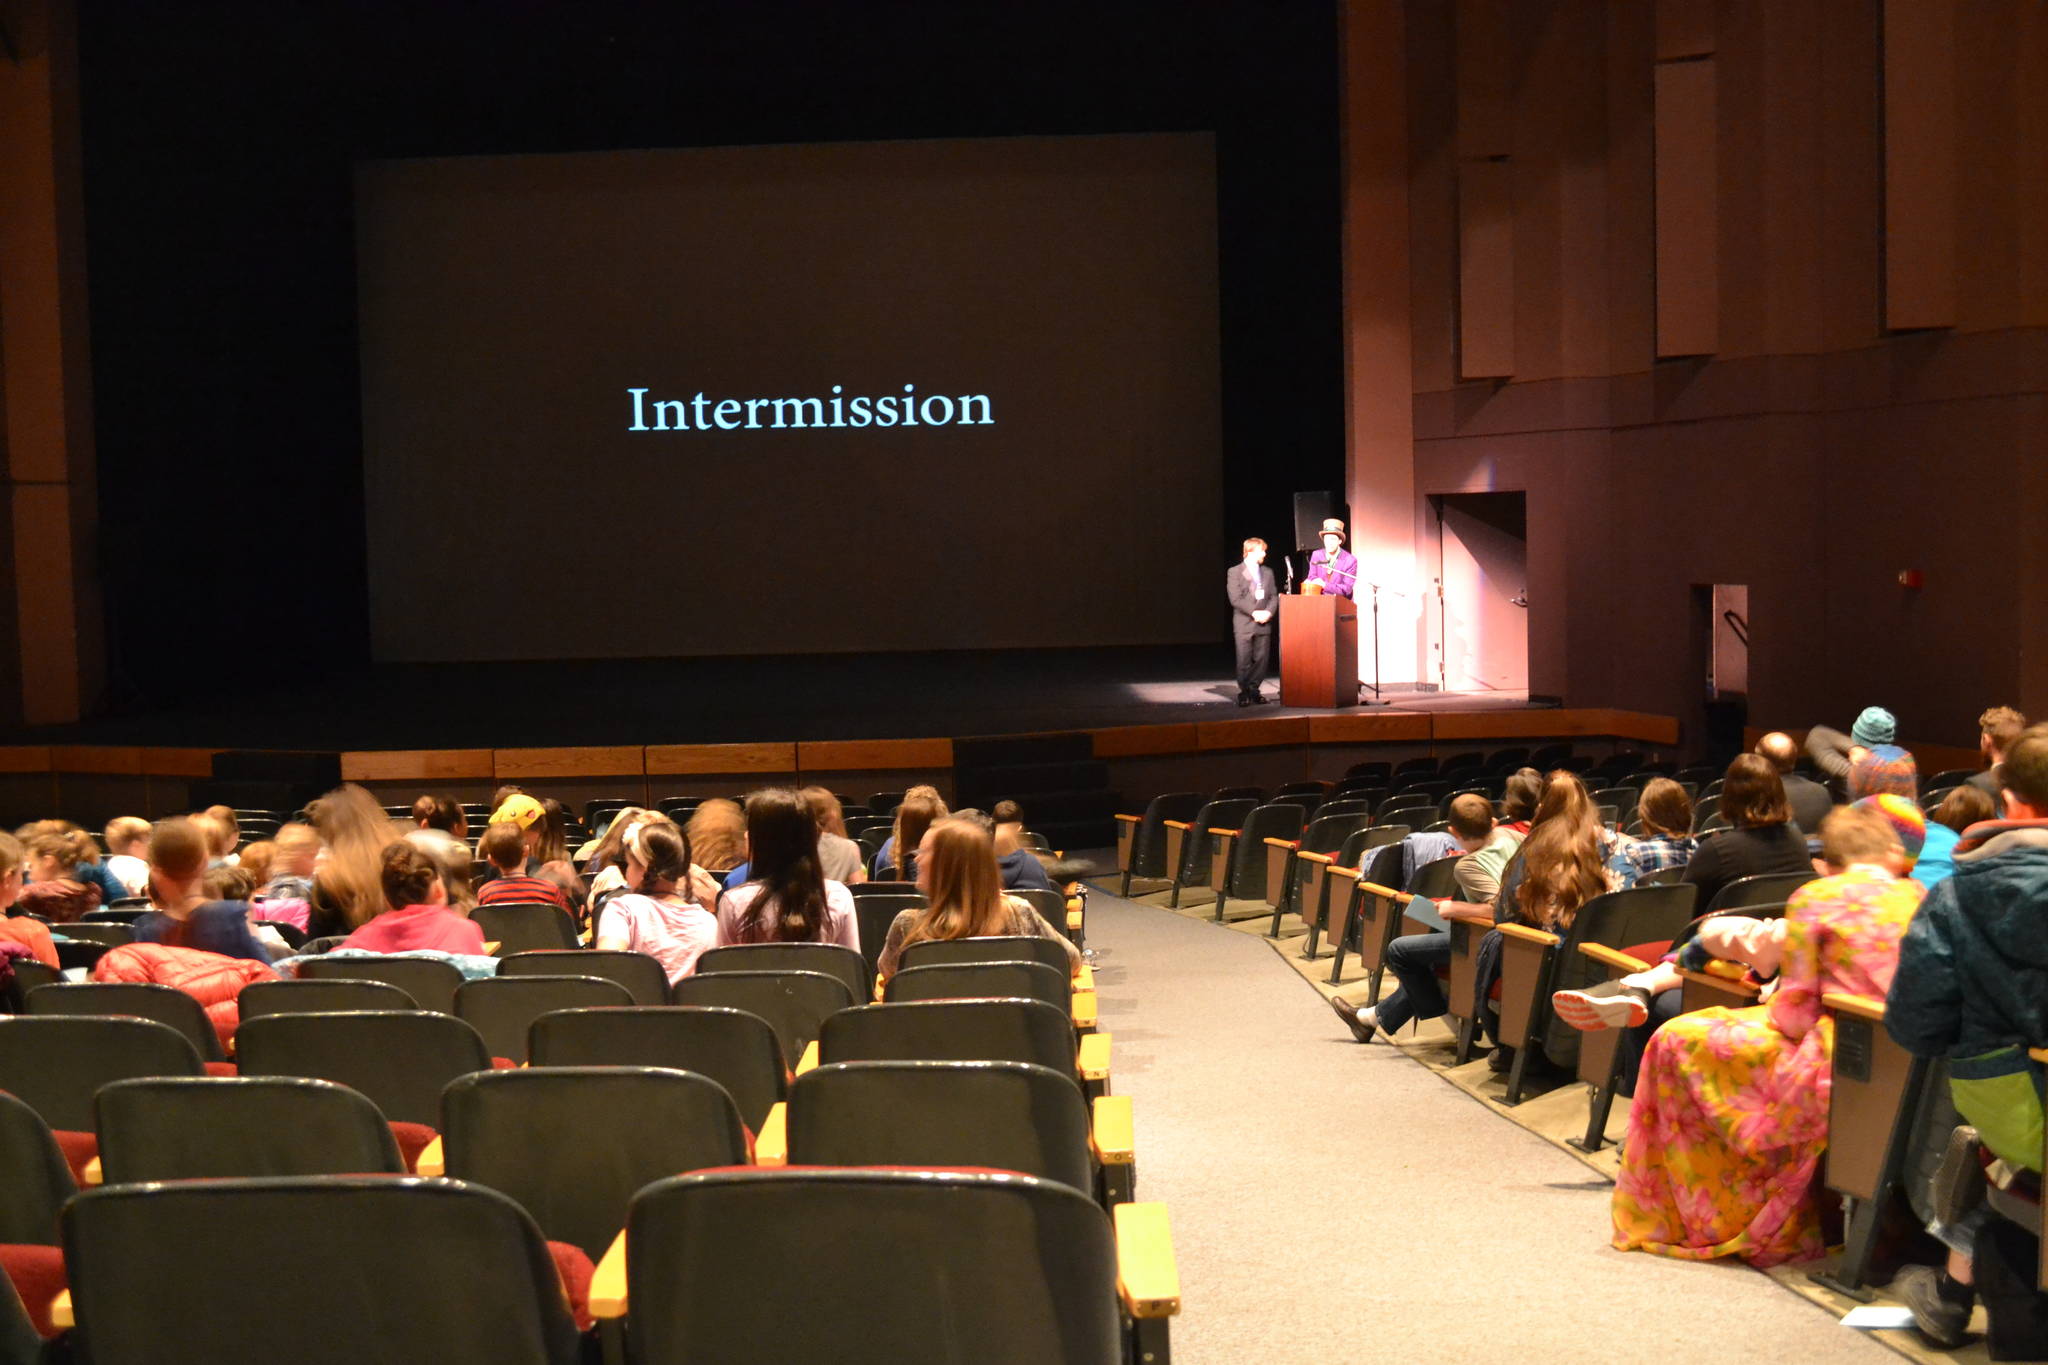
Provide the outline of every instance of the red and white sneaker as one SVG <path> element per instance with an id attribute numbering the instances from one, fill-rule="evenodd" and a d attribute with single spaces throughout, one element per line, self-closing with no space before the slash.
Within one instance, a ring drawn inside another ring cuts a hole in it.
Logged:
<path id="1" fill-rule="evenodd" d="M 1640 1026 L 1648 1020 L 1647 1002 L 1639 992 L 1629 991 L 1613 995 L 1595 995 L 1582 991 L 1566 990 L 1555 992 L 1552 997 L 1553 1009 L 1559 1018 L 1576 1029 L 1590 1031 Z"/>

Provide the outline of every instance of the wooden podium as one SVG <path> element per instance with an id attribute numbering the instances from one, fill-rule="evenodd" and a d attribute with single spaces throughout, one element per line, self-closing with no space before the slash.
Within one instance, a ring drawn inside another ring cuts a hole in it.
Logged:
<path id="1" fill-rule="evenodd" d="M 1357 706 L 1359 693 L 1357 608 L 1353 601 L 1339 596 L 1319 594 L 1311 595 L 1282 595 L 1279 599 L 1279 643 L 1282 704 L 1292 707 L 1329 708 Z"/>

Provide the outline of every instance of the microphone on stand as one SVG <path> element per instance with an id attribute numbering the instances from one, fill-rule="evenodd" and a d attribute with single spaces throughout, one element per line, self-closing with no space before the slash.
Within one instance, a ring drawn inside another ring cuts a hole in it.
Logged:
<path id="1" fill-rule="evenodd" d="M 1283 556 L 1283 564 L 1286 570 L 1286 585 L 1283 589 L 1283 593 L 1292 594 L 1294 590 L 1294 570 L 1292 560 L 1292 553 Z"/>

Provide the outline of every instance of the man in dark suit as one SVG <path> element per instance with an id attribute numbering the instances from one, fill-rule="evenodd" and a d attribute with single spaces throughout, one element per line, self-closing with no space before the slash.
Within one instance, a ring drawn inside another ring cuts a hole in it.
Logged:
<path id="1" fill-rule="evenodd" d="M 1243 707 L 1260 704 L 1266 699 L 1259 692 L 1270 662 L 1278 592 L 1273 571 L 1263 566 L 1267 547 L 1263 539 L 1251 538 L 1243 542 L 1244 559 L 1227 571 L 1227 593 L 1232 607 L 1238 683 L 1237 705 Z"/>
<path id="2" fill-rule="evenodd" d="M 1827 788 L 1795 772 L 1794 768 L 1800 751 L 1796 742 L 1783 732 L 1772 732 L 1760 737 L 1754 752 L 1772 763 L 1779 773 L 1794 819 L 1802 833 L 1813 836 L 1818 834 L 1820 823 L 1834 806 L 1833 798 Z"/>

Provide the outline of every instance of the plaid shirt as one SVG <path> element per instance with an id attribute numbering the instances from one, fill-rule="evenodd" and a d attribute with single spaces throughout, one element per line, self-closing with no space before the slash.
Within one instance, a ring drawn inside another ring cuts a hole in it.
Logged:
<path id="1" fill-rule="evenodd" d="M 1642 878 L 1665 869 L 1686 865 L 1699 845 L 1693 836 L 1644 838 L 1620 835 L 1616 836 L 1605 865 L 1614 889 L 1626 889 L 1633 886 Z"/>

